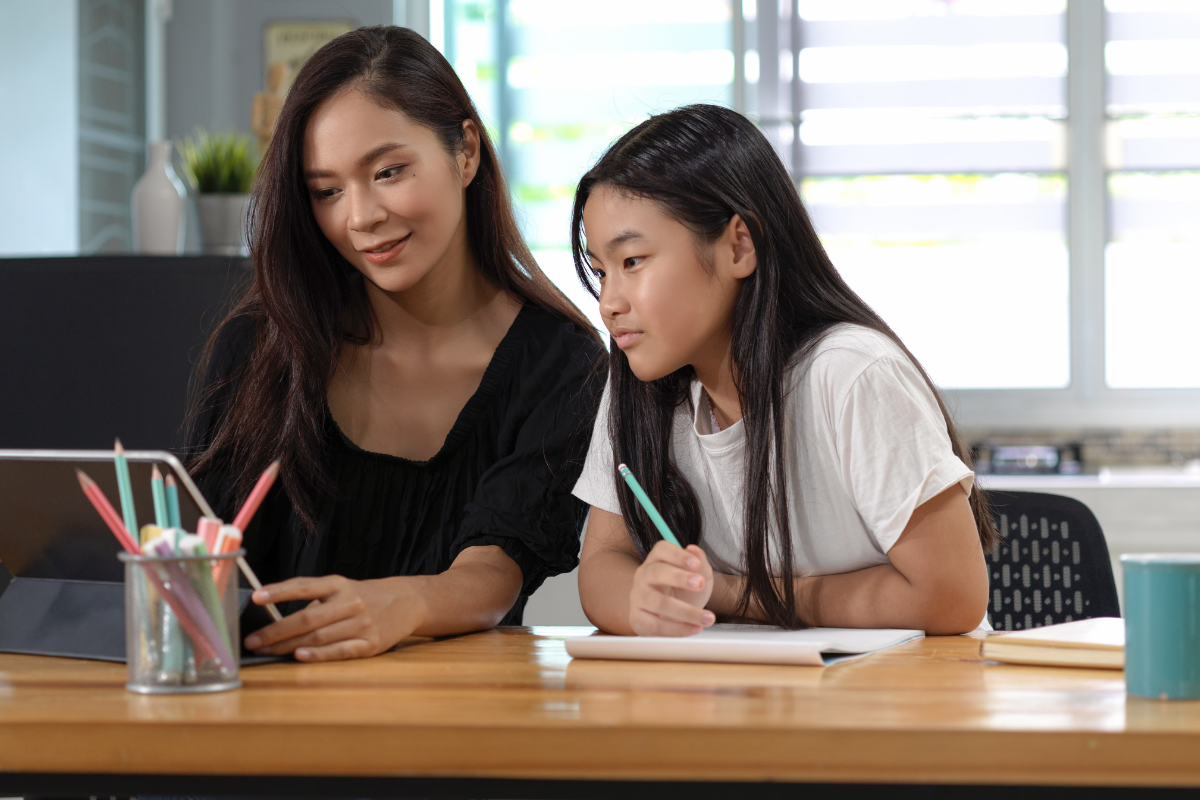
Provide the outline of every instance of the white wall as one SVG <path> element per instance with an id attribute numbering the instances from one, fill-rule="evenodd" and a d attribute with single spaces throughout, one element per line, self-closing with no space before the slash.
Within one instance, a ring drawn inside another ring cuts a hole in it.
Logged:
<path id="1" fill-rule="evenodd" d="M 6 186 L 0 194 L 0 256 L 38 254 L 75 254 L 79 245 L 79 172 L 77 34 L 76 0 L 39 0 L 35 2 L 0 1 L 0 149 L 0 170 Z"/>

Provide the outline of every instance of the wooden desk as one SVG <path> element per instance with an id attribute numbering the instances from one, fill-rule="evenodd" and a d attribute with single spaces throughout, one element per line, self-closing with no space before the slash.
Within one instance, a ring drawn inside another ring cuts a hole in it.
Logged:
<path id="1" fill-rule="evenodd" d="M 447 640 L 416 642 L 372 660 L 322 665 L 276 664 L 245 669 L 241 691 L 205 696 L 142 696 L 125 691 L 123 665 L 10 655 L 0 656 L 0 793 L 62 784 L 64 772 L 107 782 L 102 792 L 183 791 L 169 776 L 343 776 L 374 780 L 374 793 L 413 785 L 412 778 L 894 783 L 1155 786 L 1200 786 L 1200 702 L 1158 702 L 1126 697 L 1121 672 L 1004 666 L 980 662 L 978 638 L 933 637 L 829 668 L 571 661 L 561 639 L 587 629 L 509 628 Z M 228 793 L 252 784 L 204 783 Z M 306 783 L 311 795 L 329 784 Z M 275 788 L 298 785 L 271 779 Z"/>

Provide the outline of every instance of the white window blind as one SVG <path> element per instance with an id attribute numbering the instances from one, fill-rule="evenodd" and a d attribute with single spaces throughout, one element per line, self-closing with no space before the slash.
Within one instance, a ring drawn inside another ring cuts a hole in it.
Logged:
<path id="1" fill-rule="evenodd" d="M 850 284 L 892 325 L 941 386 L 949 388 L 1058 388 L 1070 384 L 1069 280 L 1065 229 L 1067 185 L 1064 177 L 1067 55 L 1064 39 L 1065 1 L 1046 0 L 799 0 L 797 20 L 791 20 L 792 3 L 760 0 L 747 8 L 758 43 L 748 62 L 758 65 L 760 115 L 800 179 L 801 193 L 833 261 Z M 789 107 L 800 112 L 797 119 L 780 112 Z"/>
<path id="2" fill-rule="evenodd" d="M 1110 237 L 1105 260 L 1106 382 L 1112 388 L 1200 388 L 1200 359 L 1196 354 L 1196 312 L 1200 291 L 1200 0 L 1107 0 L 1108 40 L 1105 49 L 1108 86 L 1108 124 L 1106 154 L 1109 169 Z"/>

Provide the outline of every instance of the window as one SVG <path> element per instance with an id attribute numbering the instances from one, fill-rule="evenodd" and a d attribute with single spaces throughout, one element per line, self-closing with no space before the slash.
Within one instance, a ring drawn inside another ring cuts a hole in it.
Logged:
<path id="1" fill-rule="evenodd" d="M 1108 131 L 1106 153 L 1111 214 L 1105 269 L 1106 379 L 1113 388 L 1200 387 L 1200 358 L 1197 353 L 1197 309 L 1200 302 L 1200 1 L 1108 0 L 1106 48 Z"/>
<path id="2" fill-rule="evenodd" d="M 1194 311 L 1200 286 L 1200 0 L 861 0 L 578 0 L 435 0 L 444 46 L 496 134 L 526 233 L 547 273 L 593 316 L 596 305 L 577 284 L 566 248 L 569 204 L 577 179 L 615 137 L 650 114 L 689 102 L 724 102 L 757 120 L 792 174 L 835 264 L 852 286 L 890 322 L 947 393 L 961 423 L 969 427 L 1190 426 L 1200 424 L 1200 372 Z"/>
<path id="3" fill-rule="evenodd" d="M 949 388 L 1060 388 L 1070 384 L 1069 307 L 1064 129 L 1067 62 L 1063 0 L 902 0 L 799 0 L 798 7 L 799 147 L 792 148 L 803 198 L 836 266 L 853 288 L 889 322 L 940 385 Z M 760 51 L 779 47 L 774 32 L 788 27 L 789 3 L 759 1 L 756 6 Z M 782 78 L 791 79 L 789 59 L 779 59 Z M 762 26 L 765 14 L 780 15 L 779 24 Z"/>

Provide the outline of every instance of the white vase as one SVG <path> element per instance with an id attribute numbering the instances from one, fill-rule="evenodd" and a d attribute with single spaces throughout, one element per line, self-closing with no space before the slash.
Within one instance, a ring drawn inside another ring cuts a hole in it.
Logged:
<path id="1" fill-rule="evenodd" d="M 202 193 L 197 196 L 197 208 L 202 236 L 203 250 L 206 254 L 238 256 L 248 254 L 245 230 L 245 223 L 250 195 L 233 193 Z"/>
<path id="2" fill-rule="evenodd" d="M 134 186 L 131 199 L 134 249 L 136 253 L 162 255 L 178 255 L 183 252 L 185 233 L 185 219 L 186 189 L 172 168 L 170 157 L 173 144 L 169 141 L 156 141 L 149 144 L 150 159 L 147 170 Z"/>

